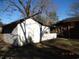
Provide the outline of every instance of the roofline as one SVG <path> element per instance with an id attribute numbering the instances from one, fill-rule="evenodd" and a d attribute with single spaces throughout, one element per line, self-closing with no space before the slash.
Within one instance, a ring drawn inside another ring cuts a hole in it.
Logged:
<path id="1" fill-rule="evenodd" d="M 75 17 L 70 17 L 62 20 L 59 22 L 68 22 L 72 20 L 73 21 L 74 20 L 75 21 L 79 21 L 79 20 L 75 20 L 76 18 L 79 19 L 79 16 L 73 16 Z"/>
<path id="2" fill-rule="evenodd" d="M 75 18 L 79 19 L 79 17 L 77 16 L 75 17 L 70 17 L 62 20 L 56 23 L 51 25 L 51 26 L 54 25 L 52 26 L 56 25 L 54 26 L 59 26 L 59 24 L 69 22 L 71 22 L 71 20 L 78 21 L 79 21 L 79 20 L 75 20 Z"/>
<path id="3" fill-rule="evenodd" d="M 8 24 L 5 24 L 4 26 L 12 24 L 17 24 L 22 22 L 25 21 L 25 20 L 35 16 L 41 13 L 41 11 L 38 12 L 32 15 L 19 20 L 12 22 Z M 35 19 L 35 21 L 36 21 L 36 20 Z M 37 20 L 37 22 L 38 22 L 38 21 Z"/>
<path id="4" fill-rule="evenodd" d="M 41 11 L 39 11 L 39 12 L 32 15 L 33 16 L 26 17 L 23 19 L 18 20 L 10 23 L 2 26 L 3 28 L 2 33 L 11 33 L 13 29 L 17 26 L 17 24 L 21 23 L 27 19 L 28 19 L 41 13 Z M 6 31 L 11 30 L 8 32 Z"/>

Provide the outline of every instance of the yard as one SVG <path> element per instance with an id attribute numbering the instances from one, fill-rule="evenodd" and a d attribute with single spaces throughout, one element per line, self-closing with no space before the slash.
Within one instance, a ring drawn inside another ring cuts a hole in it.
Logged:
<path id="1" fill-rule="evenodd" d="M 48 40 L 50 41 L 45 41 L 41 43 L 33 44 L 34 45 L 30 44 L 26 45 L 27 46 L 19 47 L 13 47 L 4 52 L 5 51 L 0 51 L 0 55 L 1 55 L 0 59 L 4 59 L 8 58 L 9 59 L 9 58 L 16 59 L 50 59 L 54 58 L 55 59 L 60 59 L 58 58 L 63 59 L 75 59 L 79 58 L 78 55 L 79 57 L 79 41 L 74 40 L 70 40 L 62 38 L 56 38 L 58 39 Z"/>
<path id="2" fill-rule="evenodd" d="M 70 39 L 60 38 L 56 38 L 58 39 L 51 40 L 44 42 L 46 44 L 57 47 L 63 49 L 68 50 L 79 55 L 79 40 L 77 39 L 78 40 Z"/>

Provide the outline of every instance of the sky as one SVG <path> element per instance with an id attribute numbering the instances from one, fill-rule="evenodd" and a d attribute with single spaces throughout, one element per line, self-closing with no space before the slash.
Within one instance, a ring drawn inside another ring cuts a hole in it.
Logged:
<path id="1" fill-rule="evenodd" d="M 22 15 L 20 14 L 20 12 L 16 11 L 16 8 L 15 11 L 7 10 L 6 11 L 11 11 L 11 14 L 8 14 L 8 12 L 5 12 L 5 10 L 4 9 L 6 8 L 7 5 L 8 5 L 8 2 L 3 2 L 3 0 L 0 0 L 0 18 L 3 23 L 7 24 L 14 21 L 13 21 L 21 19 L 21 17 Z M 69 7 L 73 2 L 79 1 L 79 0 L 52 0 L 52 2 L 56 5 L 56 11 L 59 18 L 59 20 L 62 20 L 69 17 L 70 16 L 68 15 Z M 7 1 L 7 0 L 4 0 L 4 1 Z M 34 1 L 33 1 L 34 2 Z M 7 4 L 6 4 L 7 3 Z M 15 11 L 16 11 L 16 12 Z"/>
<path id="2" fill-rule="evenodd" d="M 66 18 L 70 17 L 69 14 L 70 5 L 75 2 L 79 1 L 79 0 L 54 0 L 54 2 L 57 6 L 58 7 L 57 11 L 58 17 L 59 15 L 59 20 L 62 20 Z"/>

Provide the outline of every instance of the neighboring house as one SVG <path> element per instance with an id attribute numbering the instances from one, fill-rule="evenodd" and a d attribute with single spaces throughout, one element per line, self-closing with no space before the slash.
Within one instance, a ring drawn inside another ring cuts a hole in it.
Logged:
<path id="1" fill-rule="evenodd" d="M 0 26 L 0 34 L 2 31 L 2 26 Z"/>
<path id="2" fill-rule="evenodd" d="M 70 38 L 75 39 L 79 39 L 79 17 L 70 17 L 72 18 L 67 18 L 51 26 L 52 32 L 54 32 L 58 33 L 58 37 Z"/>
<path id="3" fill-rule="evenodd" d="M 22 19 L 18 21 L 14 22 L 11 23 L 3 26 L 3 30 L 2 33 L 4 33 L 4 39 L 5 41 L 10 43 L 11 44 L 22 46 L 24 44 L 26 44 L 26 42 L 31 43 L 29 42 L 37 43 L 41 41 L 39 40 L 43 41 L 43 38 L 45 40 L 55 38 L 57 37 L 55 36 L 56 37 L 50 36 L 52 37 L 47 38 L 44 36 L 49 36 L 50 35 L 49 32 L 50 34 L 50 30 L 49 27 L 45 26 L 41 23 L 31 18 L 27 18 L 29 19 Z M 43 34 L 47 33 L 46 34 L 46 35 Z M 47 35 L 48 33 L 49 35 Z M 32 40 L 31 41 L 31 39 L 32 39 Z"/>
<path id="4" fill-rule="evenodd" d="M 1 34 L 2 30 L 2 27 L 3 25 L 0 21 L 0 40 L 4 39 L 3 38 L 3 35 Z"/>
<path id="5" fill-rule="evenodd" d="M 0 22 L 0 34 L 2 31 L 2 26 L 3 26 L 2 22 Z"/>

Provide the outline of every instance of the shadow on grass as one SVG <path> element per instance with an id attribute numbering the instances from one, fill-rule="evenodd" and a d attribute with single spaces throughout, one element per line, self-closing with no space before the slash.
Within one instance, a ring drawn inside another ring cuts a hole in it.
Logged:
<path id="1" fill-rule="evenodd" d="M 75 59 L 78 58 L 76 54 L 73 55 L 70 55 L 70 56 L 68 54 L 64 55 L 63 53 L 69 53 L 69 51 L 66 51 L 62 49 L 59 49 L 59 48 L 54 47 L 50 45 L 47 45 L 47 46 L 49 46 L 49 48 L 48 47 L 47 48 L 44 48 L 44 47 L 43 48 L 39 48 L 34 45 L 31 44 L 27 44 L 26 46 L 23 46 L 23 47 L 12 47 L 12 48 L 10 48 L 10 50 L 5 53 L 4 56 L 1 59 L 7 59 L 8 58 L 8 59 Z M 46 44 L 45 45 L 46 45 Z"/>

